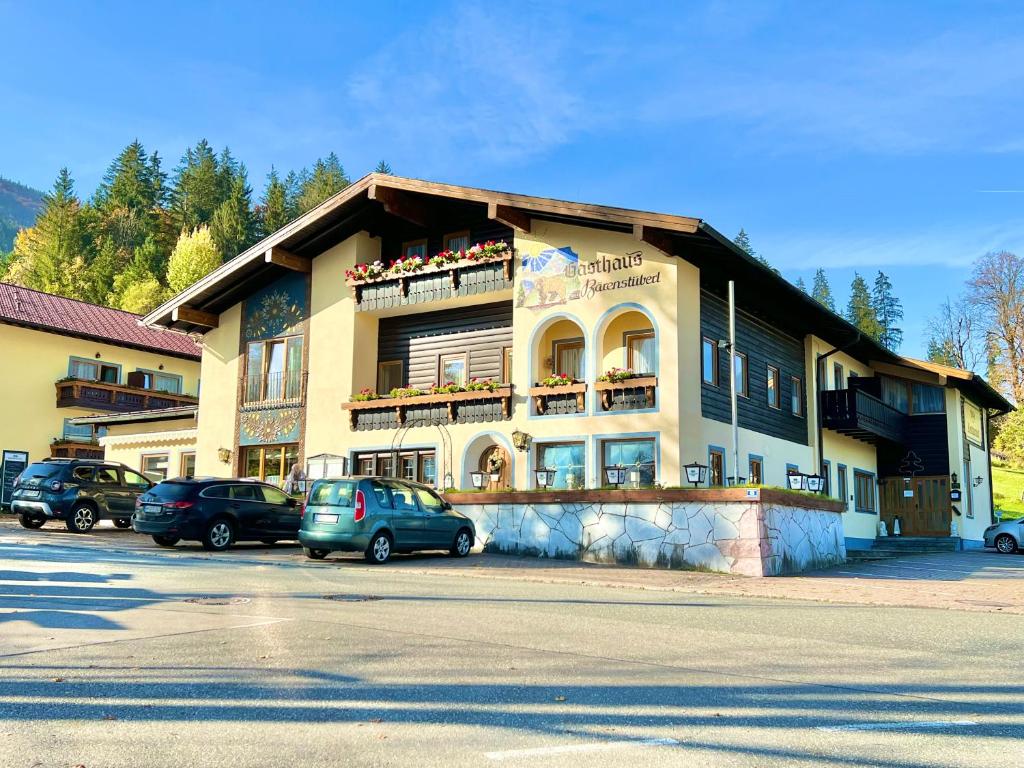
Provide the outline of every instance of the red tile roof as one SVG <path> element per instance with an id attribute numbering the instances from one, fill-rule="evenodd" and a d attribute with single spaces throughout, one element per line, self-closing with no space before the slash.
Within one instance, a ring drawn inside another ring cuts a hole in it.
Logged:
<path id="1" fill-rule="evenodd" d="M 111 344 L 180 357 L 200 359 L 201 347 L 186 335 L 145 327 L 138 323 L 140 315 L 41 292 L 7 283 L 0 283 L 0 322 L 89 339 Z"/>

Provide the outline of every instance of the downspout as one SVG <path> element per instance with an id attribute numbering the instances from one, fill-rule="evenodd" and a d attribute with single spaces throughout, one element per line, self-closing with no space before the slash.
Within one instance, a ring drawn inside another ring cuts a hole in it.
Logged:
<path id="1" fill-rule="evenodd" d="M 859 330 L 855 339 L 845 345 L 834 348 L 825 353 L 818 354 L 815 359 L 814 375 L 815 385 L 815 409 L 817 444 L 818 460 L 818 475 L 825 476 L 822 418 L 820 413 L 821 405 L 820 393 L 824 391 L 821 387 L 818 377 L 821 362 L 834 354 L 845 351 L 861 341 L 863 335 Z"/>
<path id="2" fill-rule="evenodd" d="M 992 459 L 991 455 L 992 447 L 990 443 L 990 433 L 991 409 L 986 408 L 985 431 L 984 437 L 986 450 L 988 478 L 988 484 L 990 503 L 990 525 L 996 522 L 995 516 L 994 499 L 994 483 L 992 473 Z M 967 482 L 971 482 L 971 478 L 966 478 Z M 968 446 L 968 452 L 971 447 Z"/>

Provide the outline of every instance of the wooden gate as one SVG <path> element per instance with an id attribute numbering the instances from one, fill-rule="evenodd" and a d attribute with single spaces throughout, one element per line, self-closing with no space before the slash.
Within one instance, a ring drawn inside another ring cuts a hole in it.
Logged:
<path id="1" fill-rule="evenodd" d="M 908 486 L 902 477 L 886 477 L 880 487 L 880 514 L 891 536 L 893 532 L 893 522 L 896 517 L 900 519 L 901 536 L 950 536 L 951 506 L 947 476 L 914 477 Z M 913 490 L 913 497 L 904 496 L 904 490 Z"/>

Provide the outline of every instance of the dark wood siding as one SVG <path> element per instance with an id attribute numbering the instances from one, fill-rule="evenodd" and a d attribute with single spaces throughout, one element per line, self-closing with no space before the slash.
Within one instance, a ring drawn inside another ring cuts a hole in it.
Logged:
<path id="1" fill-rule="evenodd" d="M 514 231 L 509 227 L 496 221 L 477 216 L 447 219 L 444 226 L 427 232 L 410 227 L 393 235 L 382 237 L 382 260 L 385 265 L 401 256 L 402 243 L 426 238 L 428 256 L 432 256 L 443 249 L 443 239 L 445 235 L 461 231 L 470 230 L 470 245 L 480 242 L 504 240 L 510 247 L 514 247 Z"/>
<path id="2" fill-rule="evenodd" d="M 920 476 L 948 475 L 950 471 L 948 451 L 946 414 L 929 414 L 907 417 L 906 444 L 880 443 L 878 449 L 878 475 L 884 477 L 902 475 L 901 469 L 904 459 L 912 450 L 922 462 L 923 468 L 917 470 L 916 474 Z"/>
<path id="3" fill-rule="evenodd" d="M 741 311 L 737 311 L 737 351 L 747 355 L 749 397 L 739 397 L 738 416 L 740 427 L 804 445 L 808 443 L 807 418 L 791 415 L 791 376 L 798 376 L 803 382 L 804 405 L 802 412 L 806 415 L 806 373 L 804 367 L 804 345 L 800 340 L 782 333 Z M 727 423 L 731 423 L 729 355 L 719 354 L 718 387 L 702 383 L 702 413 L 704 417 Z M 702 290 L 700 312 L 702 337 L 718 340 L 728 339 L 728 311 L 726 302 Z M 770 408 L 767 403 L 767 365 L 777 367 L 780 372 L 780 409 Z M 694 375 L 701 376 L 698 370 Z"/>
<path id="4" fill-rule="evenodd" d="M 378 341 L 378 361 L 402 360 L 406 386 L 425 389 L 437 382 L 440 355 L 454 353 L 468 353 L 468 377 L 489 378 L 499 382 L 502 375 L 502 348 L 512 346 L 512 302 L 496 303 L 386 318 L 380 321 Z"/>

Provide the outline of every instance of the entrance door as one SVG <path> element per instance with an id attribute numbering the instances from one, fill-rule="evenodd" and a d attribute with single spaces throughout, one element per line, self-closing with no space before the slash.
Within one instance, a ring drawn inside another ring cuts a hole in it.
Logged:
<path id="1" fill-rule="evenodd" d="M 881 519 L 885 521 L 890 535 L 893 531 L 893 521 L 898 516 L 900 521 L 901 536 L 950 536 L 951 509 L 947 476 L 914 477 L 909 486 L 905 485 L 904 477 L 887 477 L 880 488 L 881 510 Z M 904 490 L 913 490 L 913 496 L 904 496 Z"/>
<path id="2" fill-rule="evenodd" d="M 483 450 L 478 465 L 478 470 L 487 473 L 486 486 L 491 490 L 507 488 L 511 488 L 511 462 L 508 452 L 501 446 L 496 445 Z M 491 469 L 499 467 L 499 479 L 495 482 L 491 481 L 490 476 Z"/>

